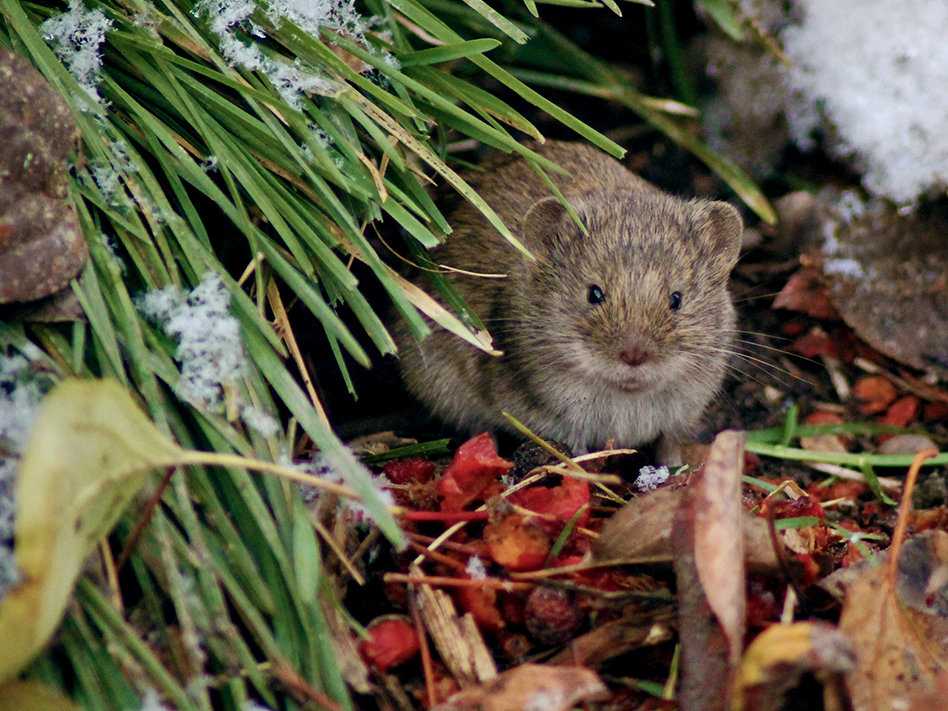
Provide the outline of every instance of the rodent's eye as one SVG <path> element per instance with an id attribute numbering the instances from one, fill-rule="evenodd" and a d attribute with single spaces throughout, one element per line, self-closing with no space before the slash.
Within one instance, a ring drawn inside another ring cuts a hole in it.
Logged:
<path id="1" fill-rule="evenodd" d="M 594 284 L 595 285 L 590 285 L 587 297 L 590 304 L 599 305 L 605 300 L 605 293 L 599 286 Z"/>
<path id="2" fill-rule="evenodd" d="M 682 298 L 683 296 L 681 292 L 675 291 L 670 295 L 669 306 L 672 310 L 680 310 L 682 303 Z"/>

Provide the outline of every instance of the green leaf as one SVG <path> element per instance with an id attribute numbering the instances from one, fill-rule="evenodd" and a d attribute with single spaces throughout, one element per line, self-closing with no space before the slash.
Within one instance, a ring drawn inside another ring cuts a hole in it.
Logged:
<path id="1" fill-rule="evenodd" d="M 743 36 L 743 32 L 740 21 L 736 17 L 732 4 L 725 0 L 697 0 L 697 3 L 703 8 L 719 27 L 722 30 L 732 39 L 738 41 L 742 40 Z"/>
<path id="2" fill-rule="evenodd" d="M 466 4 L 477 12 L 512 39 L 519 44 L 523 44 L 529 39 L 528 35 L 482 0 L 463 0 Z"/>
<path id="3" fill-rule="evenodd" d="M 464 58 L 468 58 L 476 54 L 482 54 L 500 46 L 501 42 L 495 39 L 480 39 L 447 44 L 423 50 L 403 54 L 398 57 L 400 63 L 403 68 L 413 66 L 434 64 Z"/>
<path id="4" fill-rule="evenodd" d="M 568 90 L 614 101 L 633 110 L 645 121 L 688 150 L 717 173 L 764 222 L 773 225 L 776 221 L 776 213 L 757 185 L 744 171 L 712 149 L 684 124 L 655 109 L 653 103 L 629 85 L 628 80 L 609 65 L 587 53 L 549 26 L 538 24 L 543 35 L 549 40 L 566 64 L 587 78 L 582 80 L 540 72 L 518 71 L 517 75 L 532 83 Z"/>

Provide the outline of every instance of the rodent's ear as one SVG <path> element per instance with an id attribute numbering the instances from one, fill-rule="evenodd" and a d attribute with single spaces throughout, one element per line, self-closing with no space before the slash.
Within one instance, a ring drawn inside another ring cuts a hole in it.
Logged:
<path id="1" fill-rule="evenodd" d="M 565 224 L 573 222 L 564 206 L 554 197 L 549 197 L 534 203 L 523 218 L 521 224 L 521 239 L 528 248 L 544 248 L 549 249 L 563 232 Z"/>
<path id="2" fill-rule="evenodd" d="M 703 240 L 709 245 L 712 258 L 712 268 L 716 276 L 725 279 L 738 260 L 743 232 L 743 222 L 737 209 L 728 203 L 720 201 L 700 201 L 695 204 L 699 226 L 699 232 Z"/>

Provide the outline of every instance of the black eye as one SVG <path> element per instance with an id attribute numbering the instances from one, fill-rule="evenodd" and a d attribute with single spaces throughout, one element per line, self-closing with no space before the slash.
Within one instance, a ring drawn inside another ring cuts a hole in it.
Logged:
<path id="1" fill-rule="evenodd" d="M 602 289 L 597 285 L 591 285 L 589 288 L 587 297 L 590 304 L 598 305 L 604 301 L 605 295 Z"/>
<path id="2" fill-rule="evenodd" d="M 679 310 L 682 304 L 682 293 L 678 291 L 674 291 L 670 296 L 669 305 L 672 310 Z"/>

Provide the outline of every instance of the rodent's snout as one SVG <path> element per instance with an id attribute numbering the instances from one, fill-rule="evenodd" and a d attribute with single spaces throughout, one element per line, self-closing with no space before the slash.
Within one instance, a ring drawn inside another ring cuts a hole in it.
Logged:
<path id="1" fill-rule="evenodd" d="M 634 368 L 639 366 L 651 359 L 652 355 L 651 351 L 646 347 L 639 345 L 632 345 L 619 350 L 618 355 L 619 359 L 626 364 Z"/>

